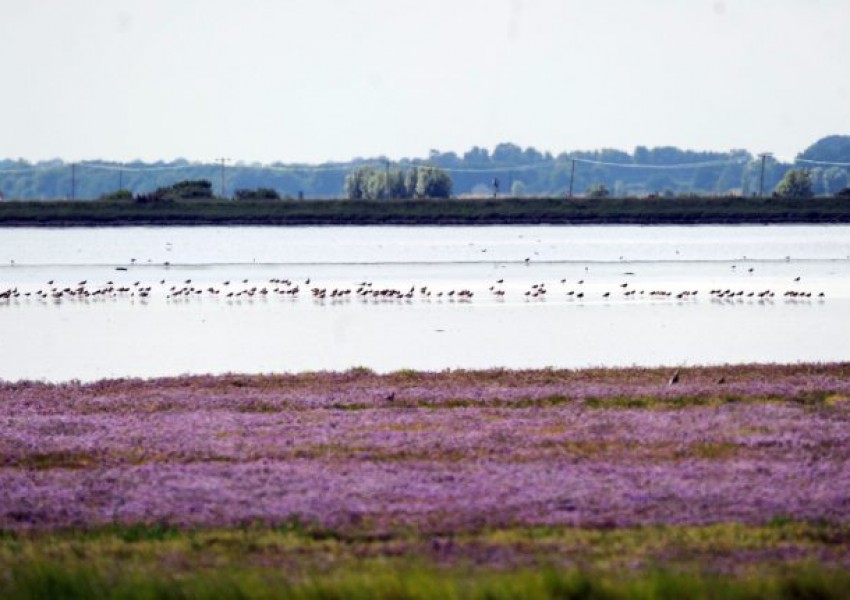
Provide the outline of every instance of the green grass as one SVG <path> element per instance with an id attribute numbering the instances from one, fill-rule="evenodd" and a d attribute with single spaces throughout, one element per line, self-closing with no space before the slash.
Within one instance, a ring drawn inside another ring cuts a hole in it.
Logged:
<path id="1" fill-rule="evenodd" d="M 531 570 L 479 573 L 372 567 L 367 571 L 339 571 L 291 579 L 282 571 L 212 569 L 180 577 L 132 571 L 105 574 L 92 567 L 80 565 L 70 569 L 51 563 L 42 563 L 25 570 L 12 570 L 4 584 L 4 598 L 9 600 L 136 599 L 192 599 L 233 598 L 329 600 L 334 599 L 364 600 L 443 599 L 519 600 L 578 599 L 748 599 L 842 599 L 850 596 L 850 575 L 837 571 L 826 571 L 811 567 L 797 569 L 777 576 L 727 577 L 695 573 L 673 573 L 661 570 L 633 575 L 594 574 L 583 571 Z"/>
<path id="2" fill-rule="evenodd" d="M 476 224 L 601 223 L 639 224 L 738 223 L 850 222 L 850 202 L 841 198 L 814 198 L 808 199 L 707 197 L 703 198 L 610 198 L 601 200 L 551 198 L 516 198 L 477 200 L 428 200 L 356 201 L 352 200 L 284 201 L 186 200 L 160 204 L 129 201 L 20 201 L 0 203 L 0 225 L 136 225 L 238 224 L 313 225 L 317 224 L 358 225 Z"/>
<path id="3" fill-rule="evenodd" d="M 535 599 L 731 599 L 846 599 L 850 593 L 850 574 L 803 569 L 775 577 L 729 578 L 708 575 L 672 573 L 661 571 L 632 576 L 597 575 L 579 571 L 526 570 L 510 573 L 469 574 L 414 570 L 373 569 L 368 572 L 335 572 L 292 581 L 281 573 L 271 574 L 256 570 L 238 572 L 220 569 L 178 578 L 161 575 L 143 575 L 130 571 L 117 576 L 106 576 L 89 567 L 82 566 L 69 570 L 50 564 L 44 564 L 26 572 L 13 572 L 4 597 L 10 599 L 145 599 L 270 598 L 316 600 L 347 599 L 352 600 L 453 599 L 467 598 L 484 600 Z"/>
<path id="4" fill-rule="evenodd" d="M 333 531 L 293 519 L 277 525 L 248 524 L 230 529 L 204 530 L 181 529 L 165 524 L 112 525 L 98 529 L 34 533 L 0 532 L 0 597 L 5 599 L 140 598 L 285 598 L 302 599 L 361 598 L 397 599 L 414 598 L 548 599 L 577 598 L 850 598 L 850 574 L 845 567 L 850 544 L 850 525 L 776 520 L 761 526 L 733 524 L 595 529 L 559 527 L 524 527 L 461 531 L 440 534 L 401 530 L 376 534 L 371 524 Z"/>

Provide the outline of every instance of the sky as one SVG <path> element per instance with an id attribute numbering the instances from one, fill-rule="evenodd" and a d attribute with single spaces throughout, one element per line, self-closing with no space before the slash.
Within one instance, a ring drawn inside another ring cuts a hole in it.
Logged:
<path id="1" fill-rule="evenodd" d="M 770 151 L 787 160 L 826 134 L 850 134 L 850 0 L 0 0 L 0 158 L 87 160 L 215 160 L 315 163 L 365 157 L 426 157 L 431 149 L 462 153 L 474 146 L 490 148 L 504 141 L 552 152 L 672 145 L 688 149 Z"/>

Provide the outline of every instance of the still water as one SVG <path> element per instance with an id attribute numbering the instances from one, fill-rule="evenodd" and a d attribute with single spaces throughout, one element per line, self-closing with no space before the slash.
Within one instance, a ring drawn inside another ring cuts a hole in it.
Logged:
<path id="1" fill-rule="evenodd" d="M 90 380 L 107 377 L 145 377 L 194 373 L 328 371 L 365 365 L 376 370 L 508 367 L 566 367 L 850 360 L 850 226 L 566 227 L 256 227 L 0 229 L 0 293 L 15 290 L 0 302 L 0 379 Z M 313 288 L 326 290 L 323 298 L 312 295 Z"/>

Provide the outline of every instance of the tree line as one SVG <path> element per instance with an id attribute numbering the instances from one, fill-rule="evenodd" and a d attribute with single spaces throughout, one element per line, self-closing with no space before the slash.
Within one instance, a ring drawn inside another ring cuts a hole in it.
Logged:
<path id="1" fill-rule="evenodd" d="M 439 168 L 412 166 L 405 170 L 400 168 L 387 168 L 383 170 L 372 167 L 359 167 L 347 176 L 345 182 L 345 193 L 347 198 L 357 200 L 363 199 L 372 200 L 380 199 L 447 198 L 451 197 L 453 182 L 447 172 Z"/>
<path id="2" fill-rule="evenodd" d="M 264 197 L 295 198 L 398 198 L 501 195 L 514 197 L 567 195 L 571 188 L 575 195 L 643 196 L 648 195 L 732 195 L 751 196 L 761 190 L 770 195 L 791 170 L 805 170 L 813 195 L 833 195 L 850 186 L 846 164 L 850 164 L 850 136 L 830 136 L 817 141 L 796 157 L 812 163 L 784 163 L 770 156 L 763 162 L 743 149 L 724 152 L 698 152 L 671 147 L 636 147 L 632 153 L 611 149 L 554 154 L 507 143 L 497 145 L 492 151 L 477 146 L 462 154 L 432 150 L 426 158 L 389 161 L 383 157 L 312 166 L 275 163 L 268 165 L 239 163 L 227 166 L 223 183 L 219 165 L 193 163 L 184 159 L 168 162 L 146 163 L 86 162 L 73 165 L 57 160 L 32 163 L 22 160 L 0 160 L 0 194 L 7 199 L 94 199 L 123 190 L 132 197 L 149 195 L 182 181 L 212 181 L 210 192 L 219 197 L 239 197 L 237 190 L 263 190 Z"/>

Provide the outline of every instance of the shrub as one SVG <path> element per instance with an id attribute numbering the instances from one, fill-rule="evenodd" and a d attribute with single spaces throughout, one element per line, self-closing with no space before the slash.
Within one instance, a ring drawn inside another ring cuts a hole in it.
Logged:
<path id="1" fill-rule="evenodd" d="M 280 200 L 281 198 L 279 194 L 276 190 L 269 188 L 258 188 L 254 189 L 237 189 L 235 193 L 235 198 L 238 200 Z"/>

